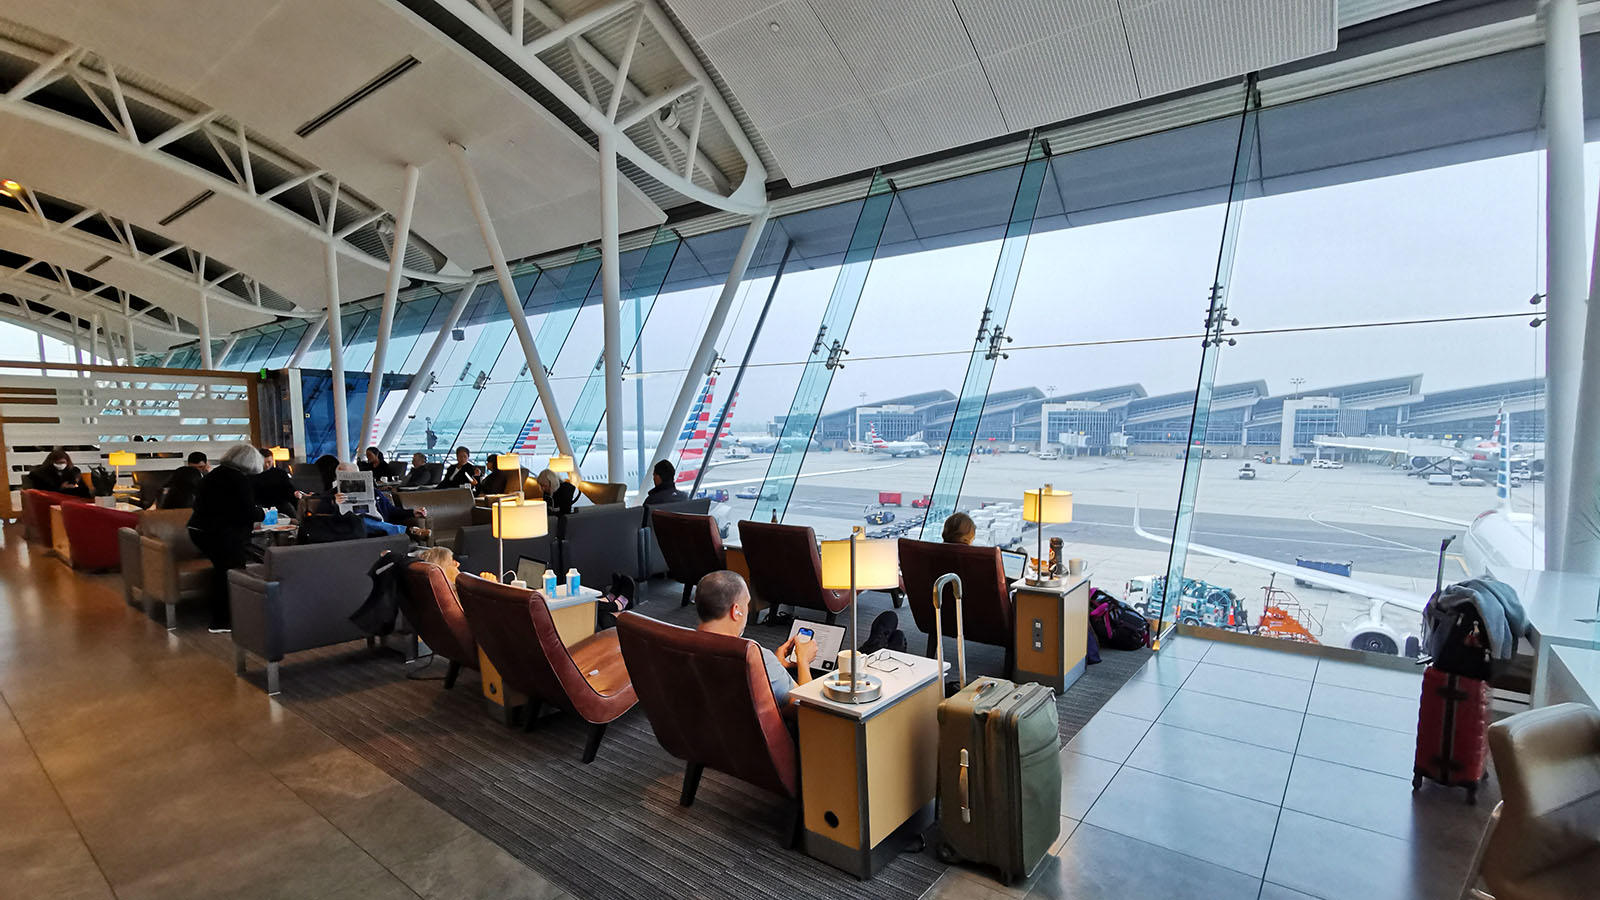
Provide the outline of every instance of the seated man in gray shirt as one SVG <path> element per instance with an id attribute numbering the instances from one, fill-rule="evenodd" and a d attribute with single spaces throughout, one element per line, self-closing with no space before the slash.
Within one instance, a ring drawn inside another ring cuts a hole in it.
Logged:
<path id="1" fill-rule="evenodd" d="M 749 619 L 750 594 L 744 579 L 736 573 L 724 570 L 707 574 L 696 584 L 695 601 L 700 622 L 697 630 L 734 636 L 742 636 Z M 816 642 L 789 639 L 774 652 L 762 647 L 761 652 L 774 697 L 779 707 L 783 707 L 790 701 L 790 690 L 798 684 L 808 683 L 811 679 L 811 664 L 817 653 Z M 786 659 L 792 651 L 796 659 L 797 675 L 792 677 L 781 660 Z"/>

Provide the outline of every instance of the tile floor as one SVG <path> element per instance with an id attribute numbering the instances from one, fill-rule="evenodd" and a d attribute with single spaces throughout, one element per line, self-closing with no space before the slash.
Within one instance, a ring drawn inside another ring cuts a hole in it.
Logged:
<path id="1" fill-rule="evenodd" d="M 0 538 L 0 793 L 0 898 L 200 900 L 336 900 L 417 900 L 421 898 L 553 898 L 563 896 L 549 881 L 238 677 L 226 662 L 185 644 L 124 605 L 117 576 L 80 576 L 22 543 L 19 527 L 10 526 Z"/>
<path id="2" fill-rule="evenodd" d="M 14 526 L 0 535 L 0 872 L 0 898 L 377 898 L 556 898 L 554 885 L 232 673 L 226 662 L 189 646 L 123 605 L 116 576 L 80 576 L 25 546 Z M 1052 855 L 1026 883 L 1007 887 L 973 870 L 953 868 L 925 895 L 929 900 L 1014 898 L 1364 898 L 1452 898 L 1496 793 L 1491 784 L 1474 809 L 1459 792 L 1434 788 L 1411 794 L 1409 776 L 1419 674 L 1180 637 L 1155 656 L 1062 751 L 1062 833 Z"/>
<path id="3" fill-rule="evenodd" d="M 956 868 L 945 875 L 924 900 L 1171 897 L 1255 900 L 1432 900 L 1456 897 L 1477 839 L 1499 794 L 1491 783 L 1469 807 L 1462 791 L 1427 785 L 1414 796 L 1409 785 L 1421 671 L 1393 670 L 1243 645 L 1179 638 L 1168 643 L 1062 751 L 1062 840 L 1033 877 L 1021 885 L 1003 886 L 978 871 Z"/>

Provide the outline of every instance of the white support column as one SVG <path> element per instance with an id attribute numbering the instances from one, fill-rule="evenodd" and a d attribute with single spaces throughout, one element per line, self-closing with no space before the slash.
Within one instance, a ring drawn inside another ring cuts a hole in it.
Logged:
<path id="1" fill-rule="evenodd" d="M 336 456 L 344 463 L 351 460 L 342 340 L 342 319 L 340 309 L 340 294 L 338 282 L 338 250 L 332 239 L 325 242 L 325 260 L 328 300 L 327 328 L 329 341 L 333 407 L 335 419 Z"/>
<path id="2" fill-rule="evenodd" d="M 326 311 L 324 315 L 309 322 L 306 329 L 291 355 L 285 364 L 285 368 L 297 368 L 315 340 L 322 332 L 328 321 L 329 315 Z"/>
<path id="3" fill-rule="evenodd" d="M 1546 134 L 1546 342 L 1547 393 L 1546 400 L 1546 569 L 1566 569 L 1566 555 L 1580 529 L 1569 529 L 1581 508 L 1573 505 L 1575 447 L 1574 424 L 1580 414 L 1578 396 L 1584 346 L 1587 281 L 1587 232 L 1584 196 L 1584 122 L 1577 0 L 1546 0 L 1544 7 L 1546 33 L 1544 114 Z"/>
<path id="4" fill-rule="evenodd" d="M 136 345 L 134 337 L 133 318 L 130 316 L 125 316 L 125 351 L 127 359 L 127 365 L 131 366 L 135 365 L 136 349 Z"/>
<path id="5" fill-rule="evenodd" d="M 477 273 L 469 281 L 462 285 L 447 315 L 420 364 L 417 368 L 402 400 L 381 438 L 379 446 L 386 454 L 392 451 L 395 442 L 403 432 L 403 425 L 424 388 L 436 362 L 471 297 L 483 280 L 483 273 Z"/>
<path id="6" fill-rule="evenodd" d="M 1577 411 L 1570 442 L 1571 448 L 1586 448 L 1586 453 L 1570 452 L 1570 490 L 1567 500 L 1563 549 L 1559 563 L 1565 570 L 1600 576 L 1600 534 L 1595 523 L 1600 523 L 1600 454 L 1593 450 L 1600 438 L 1600 315 L 1593 312 L 1600 301 L 1600 265 L 1595 265 L 1591 274 L 1576 388 Z M 1548 363 L 1546 410 L 1547 428 L 1546 457 L 1547 475 L 1554 445 L 1550 431 L 1553 406 L 1554 364 Z M 1556 338 L 1550 333 L 1555 318 L 1550 316 L 1545 324 L 1547 345 Z M 1546 525 L 1546 563 L 1549 568 L 1551 533 Z M 1553 502 L 1553 487 L 1547 483 L 1547 512 Z M 1600 249 L 1600 230 L 1596 231 L 1596 247 Z"/>
<path id="7" fill-rule="evenodd" d="M 391 262 L 382 303 L 374 353 L 371 364 L 370 377 L 364 407 L 360 435 L 363 442 L 372 430 L 379 401 L 389 339 L 408 245 L 414 203 L 419 180 L 419 169 L 414 165 L 408 164 L 405 169 L 405 179 L 401 205 L 396 219 L 394 235 L 390 252 Z"/>
<path id="8" fill-rule="evenodd" d="M 46 355 L 45 336 L 43 332 L 39 330 L 37 337 L 39 361 L 43 363 L 47 362 Z"/>
<path id="9" fill-rule="evenodd" d="M 69 325 L 71 333 L 74 358 L 76 364 L 81 366 L 83 363 L 83 353 L 79 329 L 76 316 L 72 316 Z"/>
<path id="10" fill-rule="evenodd" d="M 208 295 L 203 283 L 199 290 L 200 332 L 200 340 L 201 368 L 205 370 L 213 369 L 213 357 L 212 338 L 209 319 Z"/>
<path id="11" fill-rule="evenodd" d="M 677 440 L 678 432 L 699 389 L 701 380 L 712 370 L 716 355 L 716 344 L 768 221 L 769 213 L 765 209 L 751 220 L 716 304 L 713 309 L 697 349 L 690 362 L 679 392 L 668 416 L 662 426 L 662 436 L 650 463 L 667 458 Z M 651 483 L 649 471 L 640 471 L 641 489 L 647 491 Z"/>
<path id="12" fill-rule="evenodd" d="M 451 142 L 450 147 L 492 263 L 497 281 L 535 386 L 560 454 L 572 457 L 572 447 L 536 346 L 485 202 L 463 146 Z"/>
<path id="13" fill-rule="evenodd" d="M 604 386 L 608 479 L 615 484 L 625 479 L 625 431 L 622 412 L 620 274 L 620 252 L 617 157 L 614 139 L 608 131 L 600 131 L 599 136 L 601 226 L 601 277 L 602 289 Z M 634 46 L 630 43 L 624 55 L 625 61 Z"/>
<path id="14" fill-rule="evenodd" d="M 89 320 L 88 337 L 88 342 L 89 360 L 90 364 L 95 364 L 98 357 L 98 337 L 100 318 L 100 313 L 96 312 L 91 315 Z"/>
<path id="15" fill-rule="evenodd" d="M 238 342 L 239 338 L 238 333 L 233 333 L 226 338 L 221 349 L 217 355 L 215 361 L 216 365 L 220 367 L 224 365 L 230 353 Z"/>

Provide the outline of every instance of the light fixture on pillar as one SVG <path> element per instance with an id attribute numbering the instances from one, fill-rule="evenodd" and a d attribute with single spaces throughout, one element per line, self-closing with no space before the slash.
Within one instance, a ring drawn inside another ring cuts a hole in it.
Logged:
<path id="1" fill-rule="evenodd" d="M 865 590 L 887 590 L 899 587 L 898 544 L 895 540 L 866 540 L 862 526 L 855 526 L 848 539 L 821 542 L 820 548 L 823 588 L 827 590 L 845 590 L 850 592 L 850 616 L 847 643 L 850 650 L 849 672 L 837 671 L 824 685 L 824 692 L 832 699 L 842 702 L 863 703 L 878 699 L 882 691 L 882 682 L 875 677 L 859 672 L 858 629 L 858 593 Z"/>
<path id="2" fill-rule="evenodd" d="M 512 579 L 506 577 L 504 543 L 508 539 L 514 540 L 541 537 L 548 533 L 547 507 L 543 500 L 525 501 L 520 497 L 493 503 L 491 523 L 492 532 L 499 545 L 499 571 L 497 576 L 501 581 L 509 583 Z"/>
<path id="3" fill-rule="evenodd" d="M 129 451 L 114 451 L 108 455 L 108 463 L 114 468 L 114 483 L 120 480 L 120 469 L 125 466 L 131 467 L 136 464 L 136 458 L 135 454 Z"/>
<path id="4" fill-rule="evenodd" d="M 1068 491 L 1055 491 L 1051 485 L 1047 484 L 1038 490 L 1024 491 L 1023 520 L 1036 524 L 1038 555 L 1032 577 L 1026 578 L 1026 583 L 1032 586 L 1059 586 L 1062 580 L 1046 571 L 1047 565 L 1043 549 L 1043 525 L 1048 524 L 1070 523 L 1072 519 L 1072 493 Z"/>

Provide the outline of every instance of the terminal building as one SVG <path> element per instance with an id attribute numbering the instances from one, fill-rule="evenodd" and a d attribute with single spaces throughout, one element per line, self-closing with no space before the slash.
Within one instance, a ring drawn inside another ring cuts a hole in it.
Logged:
<path id="1" fill-rule="evenodd" d="M 1554 0 L 0 0 L 0 728 L 0 897 L 355 900 L 995 899 L 1577 900 L 1600 884 L 1600 304 L 1591 296 L 1600 164 L 1600 1 Z"/>

